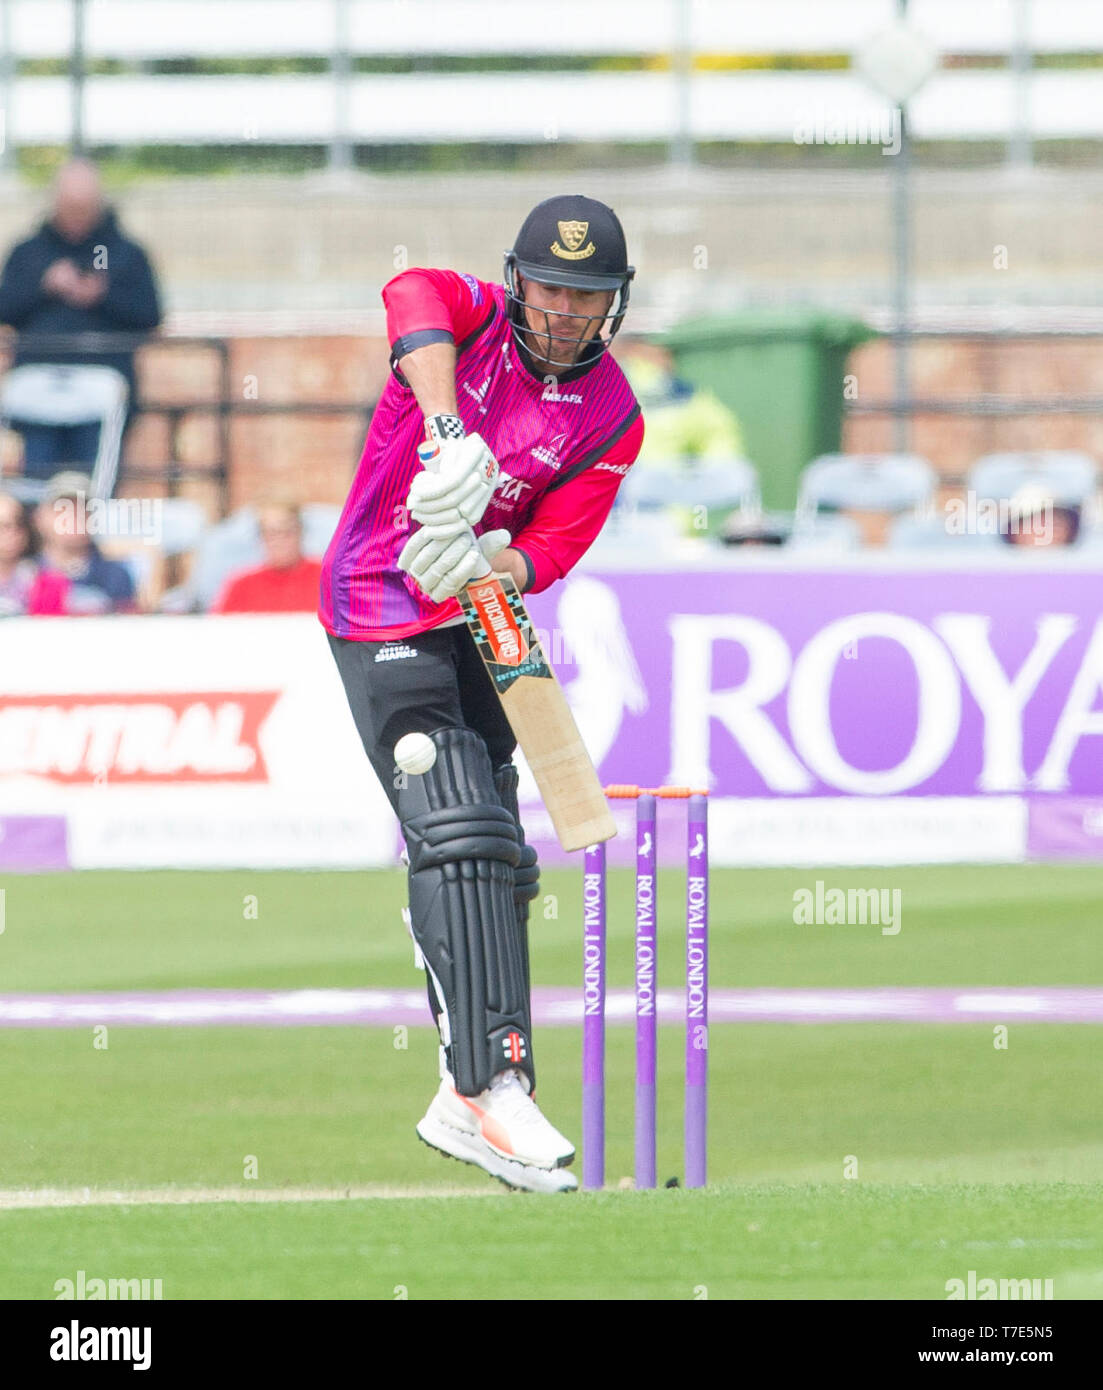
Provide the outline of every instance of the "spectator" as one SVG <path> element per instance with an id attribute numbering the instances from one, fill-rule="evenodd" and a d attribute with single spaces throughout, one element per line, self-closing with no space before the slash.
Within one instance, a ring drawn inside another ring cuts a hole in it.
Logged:
<path id="1" fill-rule="evenodd" d="M 622 505 L 631 507 L 637 494 L 645 495 L 664 473 L 675 490 L 665 509 L 674 529 L 688 536 L 718 535 L 737 504 L 732 492 L 742 491 L 751 468 L 743 461 L 744 443 L 738 418 L 717 396 L 678 377 L 671 353 L 665 348 L 639 338 L 629 340 L 617 358 L 641 406 L 645 421 L 644 442 L 622 496 Z M 757 479 L 751 482 L 757 496 Z"/>
<path id="2" fill-rule="evenodd" d="M 1002 539 L 1009 545 L 1025 548 L 1065 547 L 1076 543 L 1080 531 L 1081 509 L 1079 501 L 1057 495 L 1043 484 L 1031 483 L 1021 487 L 1009 501 L 1006 508 L 1007 517 L 1001 528 Z"/>
<path id="3" fill-rule="evenodd" d="M 85 160 L 74 160 L 64 166 L 57 177 L 51 215 L 34 235 L 11 250 L 0 279 L 0 320 L 19 332 L 14 364 L 92 364 L 113 367 L 127 380 L 130 402 L 134 402 L 134 349 L 100 351 L 88 348 L 61 349 L 28 341 L 36 335 L 137 334 L 156 329 L 161 316 L 157 284 L 145 251 L 120 231 L 113 211 L 105 205 L 96 168 Z M 79 465 L 90 470 L 97 456 L 100 426 L 98 422 L 61 426 L 14 420 L 11 424 L 23 435 L 25 476 L 48 480 L 60 466 Z"/>
<path id="4" fill-rule="evenodd" d="M 60 611 L 70 616 L 90 614 L 137 612 L 134 583 L 126 564 L 102 556 L 89 534 L 89 477 L 80 473 L 64 472 L 52 479 L 36 511 L 36 525 L 42 540 L 41 566 L 45 574 L 63 585 Z"/>
<path id="5" fill-rule="evenodd" d="M 63 613 L 64 583 L 59 576 L 45 573 L 34 557 L 34 534 L 26 508 L 18 499 L 0 491 L 0 617 Z"/>
<path id="6" fill-rule="evenodd" d="M 934 520 L 934 501 L 939 477 L 929 462 L 920 456 L 900 453 L 821 454 L 802 470 L 797 509 L 798 523 L 793 536 L 803 545 L 810 541 L 830 540 L 849 549 L 856 542 L 862 548 L 885 548 L 904 520 Z"/>
<path id="7" fill-rule="evenodd" d="M 299 508 L 289 501 L 273 500 L 257 507 L 259 530 L 266 561 L 261 565 L 230 576 L 212 605 L 211 611 L 217 613 L 242 613 L 313 612 L 317 609 L 322 562 L 304 557 L 302 549 L 302 521 Z"/>
<path id="8" fill-rule="evenodd" d="M 744 457 L 744 445 L 739 421 L 733 412 L 712 392 L 698 388 L 677 376 L 673 357 L 665 347 L 638 338 L 628 340 L 617 357 L 640 403 L 646 422 L 644 442 L 635 468 L 646 467 L 649 461 L 666 466 L 685 461 L 725 460 Z"/>

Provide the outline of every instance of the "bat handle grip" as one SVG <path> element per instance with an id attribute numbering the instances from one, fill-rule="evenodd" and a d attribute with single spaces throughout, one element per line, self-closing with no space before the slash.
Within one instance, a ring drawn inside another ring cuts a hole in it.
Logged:
<path id="1" fill-rule="evenodd" d="M 428 471 L 435 473 L 439 471 L 441 450 L 438 442 L 430 440 L 419 444 L 417 449 L 419 460 L 424 468 Z"/>

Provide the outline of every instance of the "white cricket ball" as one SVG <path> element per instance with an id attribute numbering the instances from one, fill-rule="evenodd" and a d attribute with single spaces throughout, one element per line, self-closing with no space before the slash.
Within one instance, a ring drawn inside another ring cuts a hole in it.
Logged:
<path id="1" fill-rule="evenodd" d="M 412 732 L 399 739 L 394 748 L 394 758 L 397 766 L 407 773 L 423 774 L 433 766 L 437 757 L 437 748 L 429 736 L 419 732 Z"/>

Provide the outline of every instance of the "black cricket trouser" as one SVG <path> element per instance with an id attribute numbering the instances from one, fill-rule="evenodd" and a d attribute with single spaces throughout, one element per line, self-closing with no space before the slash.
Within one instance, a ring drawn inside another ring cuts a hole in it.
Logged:
<path id="1" fill-rule="evenodd" d="M 429 733 L 444 727 L 467 727 L 482 735 L 494 770 L 511 760 L 517 742 L 466 624 L 458 624 L 387 642 L 354 641 L 329 635 L 329 641 L 360 738 L 377 776 L 397 814 L 398 769 L 394 759 L 394 746 L 402 736 L 411 732 Z"/>
<path id="2" fill-rule="evenodd" d="M 401 736 L 411 732 L 431 733 L 443 727 L 468 727 L 484 738 L 493 770 L 510 761 L 517 743 L 493 685 L 466 625 L 459 624 L 388 642 L 353 641 L 329 635 L 329 641 L 363 746 L 397 816 L 400 771 L 394 760 L 394 747 Z M 431 1012 L 439 1024 L 441 1008 L 428 973 L 425 980 Z"/>

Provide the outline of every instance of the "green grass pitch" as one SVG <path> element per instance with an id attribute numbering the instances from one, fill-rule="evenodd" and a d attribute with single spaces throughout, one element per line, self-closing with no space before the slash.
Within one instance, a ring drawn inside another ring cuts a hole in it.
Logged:
<path id="1" fill-rule="evenodd" d="M 436 1086 L 436 1037 L 426 1028 L 396 1037 L 390 1028 L 110 1028 L 107 1049 L 94 1047 L 92 1028 L 0 1029 L 0 1189 L 215 1190 L 231 1195 L 284 1190 L 299 1201 L 96 1205 L 0 1210 L 0 1298 L 52 1299 L 59 1278 L 161 1278 L 165 1298 L 940 1298 L 953 1277 L 1052 1278 L 1057 1299 L 1103 1297 L 1103 1131 L 1097 1027 L 1031 1024 L 1009 1017 L 1007 1048 L 995 1048 L 991 1024 L 714 1025 L 710 1043 L 710 1190 L 617 1191 L 631 1169 L 632 1029 L 609 1029 L 607 1192 L 553 1197 L 516 1194 L 419 1144 L 412 1130 Z M 0 992 L 421 986 L 398 915 L 405 889 L 398 871 L 367 874 L 149 873 L 6 876 L 6 929 L 0 937 Z M 714 987 L 1099 986 L 1102 870 L 1082 866 L 713 872 L 710 976 Z M 579 984 L 579 874 L 550 871 L 533 926 L 534 979 L 542 985 Z M 904 920 L 898 937 L 860 926 L 794 926 L 793 893 L 820 878 L 830 885 L 901 888 Z M 541 1106 L 562 1130 L 580 1136 L 580 1033 L 571 1028 L 537 1033 Z M 659 1180 L 681 1173 L 681 1030 L 660 1029 Z M 660 882 L 660 983 L 677 985 L 683 924 L 677 873 Z M 614 985 L 631 984 L 631 874 L 614 872 L 610 890 Z M 407 1195 L 302 1200 L 381 1187 Z"/>

